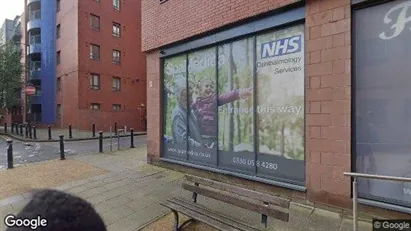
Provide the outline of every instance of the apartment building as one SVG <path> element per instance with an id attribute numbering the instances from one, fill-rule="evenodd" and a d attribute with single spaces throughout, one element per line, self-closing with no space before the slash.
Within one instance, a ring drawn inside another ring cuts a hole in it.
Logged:
<path id="1" fill-rule="evenodd" d="M 28 55 L 29 71 L 26 82 L 36 87 L 35 95 L 28 96 L 26 121 L 42 125 L 52 125 L 56 127 L 66 127 L 71 124 L 74 129 L 90 130 L 93 122 L 97 129 L 106 131 L 116 122 L 118 127 L 125 126 L 139 130 L 145 129 L 144 124 L 146 101 L 145 78 L 145 56 L 141 51 L 140 1 L 133 1 L 117 0 L 107 1 L 89 0 L 85 1 L 75 0 L 70 1 L 52 0 L 25 0 L 26 6 L 26 43 L 29 49 Z"/>
<path id="2" fill-rule="evenodd" d="M 142 4 L 142 48 L 147 55 L 148 127 L 148 162 L 226 182 L 280 194 L 295 201 L 317 206 L 331 206 L 346 209 L 352 208 L 352 178 L 344 176 L 344 172 L 354 172 L 411 178 L 411 129 L 411 93 L 411 65 L 411 0 L 301 0 L 209 1 L 205 4 L 198 0 L 144 0 Z M 408 217 L 411 212 L 411 184 L 406 182 L 394 182 L 359 178 L 356 184 L 361 211 L 394 214 L 398 217 Z M 201 111 L 196 115 L 187 111 Z"/>

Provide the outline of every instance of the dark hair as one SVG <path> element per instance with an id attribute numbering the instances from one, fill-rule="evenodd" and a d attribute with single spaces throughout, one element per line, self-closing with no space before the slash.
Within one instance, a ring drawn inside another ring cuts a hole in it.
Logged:
<path id="1" fill-rule="evenodd" d="M 17 214 L 16 218 L 27 219 L 36 218 L 39 216 L 43 219 L 47 219 L 47 226 L 39 228 L 35 230 L 50 231 L 106 231 L 105 224 L 100 216 L 89 202 L 79 197 L 61 191 L 49 189 L 40 190 L 34 191 L 31 199 L 27 205 Z M 29 227 L 11 227 L 6 230 L 14 231 L 12 230 L 33 230 Z"/>

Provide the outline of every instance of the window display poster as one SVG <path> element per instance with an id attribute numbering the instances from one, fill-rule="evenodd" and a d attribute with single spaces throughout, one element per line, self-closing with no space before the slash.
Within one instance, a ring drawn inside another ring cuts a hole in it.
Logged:
<path id="1" fill-rule="evenodd" d="M 188 109 L 187 86 L 186 55 L 179 56 L 164 60 L 163 87 L 163 124 L 163 157 L 181 160 L 187 160 L 187 146 L 189 142 L 194 142 L 193 138 L 190 137 L 188 133 Z"/>
<path id="2" fill-rule="evenodd" d="M 219 157 L 219 166 L 226 169 L 238 172 L 255 174 L 254 126 L 253 75 L 254 52 L 253 54 L 254 41 L 253 37 L 246 39 L 223 45 L 218 47 L 218 114 L 219 118 L 218 123 Z"/>
<path id="3" fill-rule="evenodd" d="M 258 132 L 258 140 L 257 171 L 259 175 L 278 178 L 298 184 L 304 184 L 305 177 L 304 152 L 304 34 L 304 25 L 299 25 L 293 27 L 257 36 L 256 41 L 257 60 L 256 61 L 257 71 L 256 96 L 256 109 Z"/>
<path id="4" fill-rule="evenodd" d="M 188 162 L 198 163 L 202 165 L 217 166 L 217 119 L 218 121 L 217 106 L 216 71 L 216 47 L 194 52 L 188 54 L 188 100 L 190 107 L 190 111 L 188 115 L 189 125 L 188 133 L 191 140 L 188 144 Z"/>

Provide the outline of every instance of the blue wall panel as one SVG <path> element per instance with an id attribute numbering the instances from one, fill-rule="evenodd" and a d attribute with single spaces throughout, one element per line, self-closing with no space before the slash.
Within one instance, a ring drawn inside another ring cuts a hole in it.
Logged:
<path id="1" fill-rule="evenodd" d="M 50 124 L 55 123 L 56 119 L 56 48 L 55 44 L 56 34 L 56 1 L 45 0 L 41 0 L 41 11 L 42 25 L 41 30 L 42 52 L 41 60 L 42 64 L 42 122 L 46 124 Z"/>

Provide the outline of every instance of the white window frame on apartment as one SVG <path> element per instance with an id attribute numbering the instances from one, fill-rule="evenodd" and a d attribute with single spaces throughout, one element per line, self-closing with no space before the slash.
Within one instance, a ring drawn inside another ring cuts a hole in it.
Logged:
<path id="1" fill-rule="evenodd" d="M 100 60 L 100 46 L 96 44 L 90 44 L 90 59 L 95 60 Z M 97 50 L 92 49 L 94 48 Z M 97 54 L 94 53 L 96 52 Z"/>
<path id="2" fill-rule="evenodd" d="M 113 8 L 117 9 L 115 10 L 120 10 L 121 0 L 113 0 Z"/>
<path id="3" fill-rule="evenodd" d="M 112 87 L 113 91 L 121 91 L 121 78 L 117 77 L 113 77 L 112 83 L 113 81 L 113 85 Z"/>
<path id="4" fill-rule="evenodd" d="M 100 110 L 101 106 L 99 103 L 91 103 L 90 106 L 91 111 L 92 110 L 97 110 L 95 111 Z"/>
<path id="5" fill-rule="evenodd" d="M 112 110 L 116 111 L 120 111 L 121 109 L 121 104 L 113 104 L 112 106 Z"/>
<path id="6" fill-rule="evenodd" d="M 90 89 L 95 90 L 100 90 L 101 86 L 100 75 L 95 73 L 91 73 L 93 74 L 90 74 Z"/>
<path id="7" fill-rule="evenodd" d="M 113 49 L 113 63 L 116 65 L 120 65 L 121 63 L 121 51 Z"/>
<path id="8" fill-rule="evenodd" d="M 112 35 L 116 37 L 121 37 L 121 24 L 119 23 L 113 22 L 113 28 Z"/>

